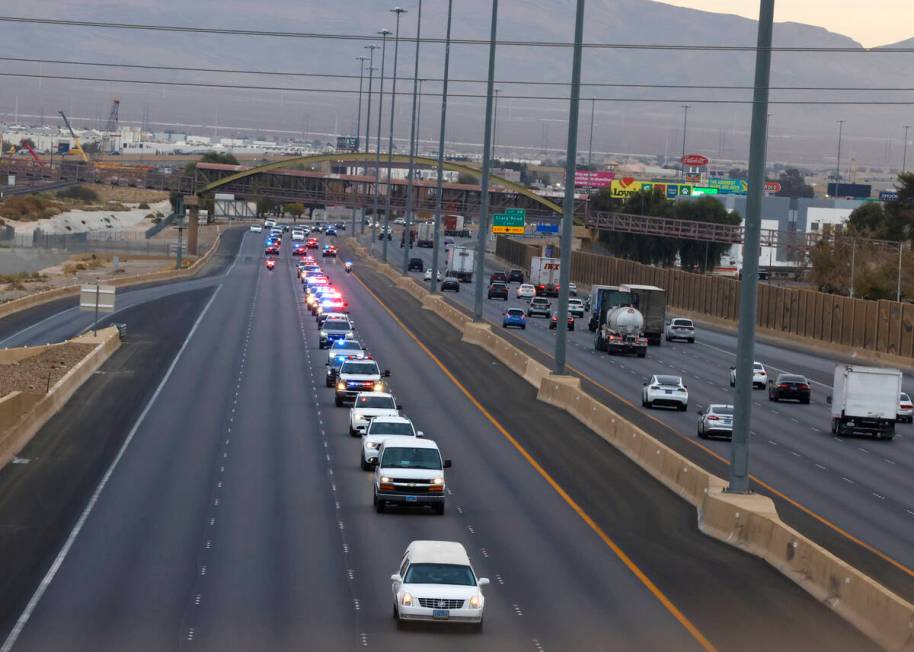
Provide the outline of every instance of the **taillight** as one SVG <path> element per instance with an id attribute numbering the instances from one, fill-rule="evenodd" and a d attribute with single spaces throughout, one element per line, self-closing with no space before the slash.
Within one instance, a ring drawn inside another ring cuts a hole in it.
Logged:
<path id="1" fill-rule="evenodd" d="M 713 421 L 720 420 L 718 419 L 720 418 L 715 415 L 709 415 L 706 420 Z"/>
<path id="2" fill-rule="evenodd" d="M 797 387 L 802 390 L 808 390 L 809 388 L 810 387 L 806 384 L 801 384 Z"/>
<path id="3" fill-rule="evenodd" d="M 782 383 L 778 385 L 778 388 L 785 389 L 789 389 L 789 385 L 784 383 Z"/>

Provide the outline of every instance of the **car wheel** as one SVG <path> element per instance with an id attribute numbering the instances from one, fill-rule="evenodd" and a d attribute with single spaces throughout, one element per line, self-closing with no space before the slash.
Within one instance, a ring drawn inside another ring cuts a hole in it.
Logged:
<path id="1" fill-rule="evenodd" d="M 681 404 L 678 406 L 678 410 L 681 411 L 686 411 L 687 409 L 687 404 Z"/>
<path id="2" fill-rule="evenodd" d="M 646 356 L 646 351 L 639 351 L 638 353 L 638 357 L 641 358 L 645 358 Z"/>
<path id="3" fill-rule="evenodd" d="M 434 505 L 434 513 L 437 515 L 444 515 L 445 511 L 445 504 L 446 503 L 442 502 Z"/>
<path id="4" fill-rule="evenodd" d="M 651 409 L 653 409 L 653 402 L 651 401 L 645 400 L 644 404 L 646 408 Z"/>
<path id="5" fill-rule="evenodd" d="M 704 433 L 701 427 L 700 426 L 697 430 L 697 436 L 702 439 L 706 439 L 706 435 Z"/>
<path id="6" fill-rule="evenodd" d="M 341 407 L 343 406 L 343 402 L 341 398 L 339 397 L 335 397 L 335 403 L 336 407 Z"/>
<path id="7" fill-rule="evenodd" d="M 769 392 L 769 396 L 768 397 L 770 401 L 772 401 L 776 402 L 777 400 L 774 395 L 773 393 Z"/>
<path id="8" fill-rule="evenodd" d="M 808 398 L 802 398 L 800 402 L 803 404 L 808 404 L 810 403 L 810 399 Z"/>
<path id="9" fill-rule="evenodd" d="M 524 325 L 522 325 L 521 328 L 523 330 L 525 330 L 526 326 Z"/>
<path id="10" fill-rule="evenodd" d="M 695 343 L 695 338 L 689 338 L 688 341 L 688 343 L 693 344 Z"/>
<path id="11" fill-rule="evenodd" d="M 376 495 L 374 501 L 375 508 L 377 513 L 384 513 L 385 505 L 384 501 L 379 499 Z"/>
<path id="12" fill-rule="evenodd" d="M 366 462 L 363 456 L 360 455 L 360 465 L 362 470 L 365 471 L 369 471 L 373 468 L 371 464 Z"/>

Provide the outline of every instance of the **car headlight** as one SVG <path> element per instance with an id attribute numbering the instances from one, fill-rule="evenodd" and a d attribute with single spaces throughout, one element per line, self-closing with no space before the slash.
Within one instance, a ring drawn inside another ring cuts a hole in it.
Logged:
<path id="1" fill-rule="evenodd" d="M 383 483 L 391 483 L 392 481 L 393 480 L 389 477 L 387 476 L 383 476 L 380 478 L 380 482 Z"/>
<path id="2" fill-rule="evenodd" d="M 432 478 L 431 484 L 433 485 L 437 485 L 439 486 L 444 484 L 444 479 L 441 477 L 437 477 L 433 479 Z"/>
<path id="3" fill-rule="evenodd" d="M 374 384 L 374 388 L 373 386 L 374 391 L 378 392 L 383 391 L 384 387 L 384 383 L 380 381 L 376 381 Z"/>
<path id="4" fill-rule="evenodd" d="M 352 331 L 347 331 L 345 337 L 347 339 L 354 339 L 354 332 Z"/>
<path id="5" fill-rule="evenodd" d="M 401 602 L 403 606 L 412 606 L 413 600 L 411 593 L 405 592 L 401 598 Z"/>
<path id="6" fill-rule="evenodd" d="M 481 596 L 477 594 L 471 597 L 468 602 L 470 607 L 476 609 L 480 608 L 481 602 Z"/>
<path id="7" fill-rule="evenodd" d="M 328 334 L 325 330 L 321 330 L 320 333 L 320 337 L 325 338 L 329 335 Z"/>
<path id="8" fill-rule="evenodd" d="M 339 382 L 337 385 L 337 389 L 340 390 L 344 390 L 345 388 L 345 383 L 343 382 Z"/>
<path id="9" fill-rule="evenodd" d="M 371 449 L 377 449 L 379 445 L 375 442 L 366 442 L 366 448 Z"/>

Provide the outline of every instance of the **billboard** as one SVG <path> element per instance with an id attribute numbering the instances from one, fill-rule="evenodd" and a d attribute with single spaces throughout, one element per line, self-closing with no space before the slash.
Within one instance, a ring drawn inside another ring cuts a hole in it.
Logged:
<path id="1" fill-rule="evenodd" d="M 707 186 L 718 190 L 718 194 L 746 194 L 748 190 L 748 184 L 745 180 L 714 177 L 709 177 Z"/>
<path id="2" fill-rule="evenodd" d="M 880 201 L 886 202 L 890 202 L 897 201 L 898 196 L 896 191 L 880 191 L 878 197 Z"/>
<path id="3" fill-rule="evenodd" d="M 690 184 L 671 183 L 663 182 L 643 181 L 630 178 L 623 178 L 621 179 L 614 179 L 611 183 L 611 197 L 617 199 L 624 199 L 642 190 L 658 190 L 669 199 L 675 199 L 678 197 L 688 197 L 693 195 L 694 186 Z"/>
<path id="4" fill-rule="evenodd" d="M 615 173 L 611 171 L 595 171 L 579 170 L 575 172 L 575 187 L 604 188 L 609 186 L 615 177 Z"/>
<path id="5" fill-rule="evenodd" d="M 359 136 L 337 136 L 336 151 L 357 152 L 359 149 Z"/>
<path id="6" fill-rule="evenodd" d="M 709 165 L 710 161 L 708 158 L 700 154 L 694 153 L 692 154 L 688 154 L 682 157 L 681 161 L 684 165 L 692 167 L 703 167 Z"/>
<path id="7" fill-rule="evenodd" d="M 870 198 L 872 191 L 872 186 L 868 184 L 842 183 L 837 184 L 833 182 L 827 184 L 827 194 L 832 197 L 850 197 L 855 199 Z"/>

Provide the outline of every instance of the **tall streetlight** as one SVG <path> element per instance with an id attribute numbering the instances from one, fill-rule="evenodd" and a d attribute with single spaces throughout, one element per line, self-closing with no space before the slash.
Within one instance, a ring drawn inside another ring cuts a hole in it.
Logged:
<path id="1" fill-rule="evenodd" d="M 489 188 L 489 179 L 491 160 L 493 104 L 497 24 L 498 0 L 492 0 L 491 23 L 484 128 L 483 162 L 481 183 L 480 212 L 477 239 L 477 250 L 475 275 L 474 322 L 481 322 L 483 318 L 483 278 L 485 270 L 484 262 L 485 258 L 486 241 L 488 234 Z"/>
<path id="2" fill-rule="evenodd" d="M 682 105 L 684 113 L 683 122 L 682 147 L 682 151 L 680 163 L 681 163 L 681 175 L 683 182 L 685 179 L 685 165 L 684 161 L 686 154 L 687 119 L 688 113 L 691 105 Z"/>
<path id="3" fill-rule="evenodd" d="M 902 174 L 906 173 L 906 160 L 907 156 L 908 136 L 910 125 L 905 125 L 904 128 L 905 133 L 904 140 L 903 153 Z"/>
<path id="4" fill-rule="evenodd" d="M 571 242 L 573 231 L 575 192 L 574 178 L 576 169 L 582 48 L 585 0 L 577 0 L 571 82 L 566 155 L 565 185 L 563 207 L 562 230 L 560 245 L 560 279 L 557 332 L 555 348 L 555 374 L 565 374 L 568 304 L 571 261 Z"/>
<path id="5" fill-rule="evenodd" d="M 835 196 L 838 196 L 838 186 L 840 182 L 841 148 L 842 147 L 843 129 L 846 120 L 839 120 L 838 123 L 839 128 L 838 135 L 836 162 L 835 185 Z"/>
<path id="6" fill-rule="evenodd" d="M 492 140 L 492 156 L 494 160 L 497 156 L 497 147 L 496 143 L 498 107 L 498 96 L 500 92 L 500 89 L 494 89 L 494 100 L 493 117 Z"/>
<path id="7" fill-rule="evenodd" d="M 742 254 L 743 260 L 739 312 L 739 324 L 735 373 L 734 423 L 732 436 L 728 493 L 749 493 L 749 454 L 752 401 L 752 371 L 755 333 L 762 195 L 764 186 L 766 123 L 768 104 L 774 5 L 774 0 L 761 0 L 758 31 L 751 129 L 746 219 Z"/>
<path id="8" fill-rule="evenodd" d="M 439 253 L 443 184 L 443 165 L 445 145 L 447 101 L 449 69 L 449 60 L 452 16 L 453 0 L 448 0 L 448 10 L 446 32 L 443 81 L 437 165 L 437 177 L 436 202 L 434 224 L 434 236 L 432 260 L 432 273 L 430 279 L 430 289 L 433 294 L 438 292 L 437 276 L 439 265 Z"/>
<path id="9" fill-rule="evenodd" d="M 399 6 L 389 10 L 396 15 L 395 42 L 392 81 L 391 104 L 387 168 L 387 190 L 384 220 L 385 234 L 382 239 L 383 261 L 387 262 L 388 241 L 387 236 L 389 232 L 389 220 L 391 209 L 392 181 L 391 177 L 392 169 L 393 143 L 397 74 L 400 16 L 407 11 Z"/>
<path id="10" fill-rule="evenodd" d="M 415 163 L 417 140 L 417 122 L 418 78 L 422 11 L 422 0 L 418 0 L 417 23 L 412 99 L 410 137 L 410 146 L 405 223 L 404 227 L 403 258 L 402 275 L 407 275 L 409 254 L 411 243 L 412 205 L 414 189 Z"/>
<path id="11" fill-rule="evenodd" d="M 380 170 L 381 132 L 383 109 L 383 89 L 385 69 L 386 47 L 386 43 L 387 37 L 391 34 L 390 30 L 383 29 L 378 32 L 382 37 L 382 53 L 379 86 L 379 94 L 378 117 L 376 149 L 375 174 L 375 188 L 372 219 L 372 251 L 377 237 L 377 229 L 379 206 L 380 181 L 379 176 Z M 381 235 L 386 238 L 386 234 Z"/>
<path id="12" fill-rule="evenodd" d="M 380 46 L 372 44 L 364 47 L 370 51 L 369 60 L 369 79 L 368 100 L 367 113 L 365 127 L 364 152 L 367 154 L 369 150 L 371 111 L 373 88 L 373 75 L 376 69 L 373 64 L 374 50 Z M 365 222 L 363 213 L 363 218 L 360 225 L 360 233 L 364 233 Z M 355 237 L 354 232 L 352 237 Z"/>
<path id="13" fill-rule="evenodd" d="M 595 98 L 591 97 L 591 110 L 587 165 L 588 169 L 587 194 L 587 201 L 585 205 L 586 217 L 589 218 L 590 210 L 590 204 L 592 189 L 592 181 L 591 181 L 593 173 L 592 166 L 592 156 L 595 110 Z M 566 188 L 568 184 L 566 179 Z"/>
<path id="14" fill-rule="evenodd" d="M 358 146 L 358 140 L 361 129 L 361 115 L 364 71 L 365 63 L 369 57 L 359 56 L 354 58 L 360 62 L 360 80 L 358 102 L 357 120 L 355 132 L 357 141 L 356 144 L 356 152 L 360 149 Z M 355 236 L 356 228 L 355 224 L 356 216 L 356 209 L 353 203 L 351 218 L 351 232 L 354 238 Z"/>

